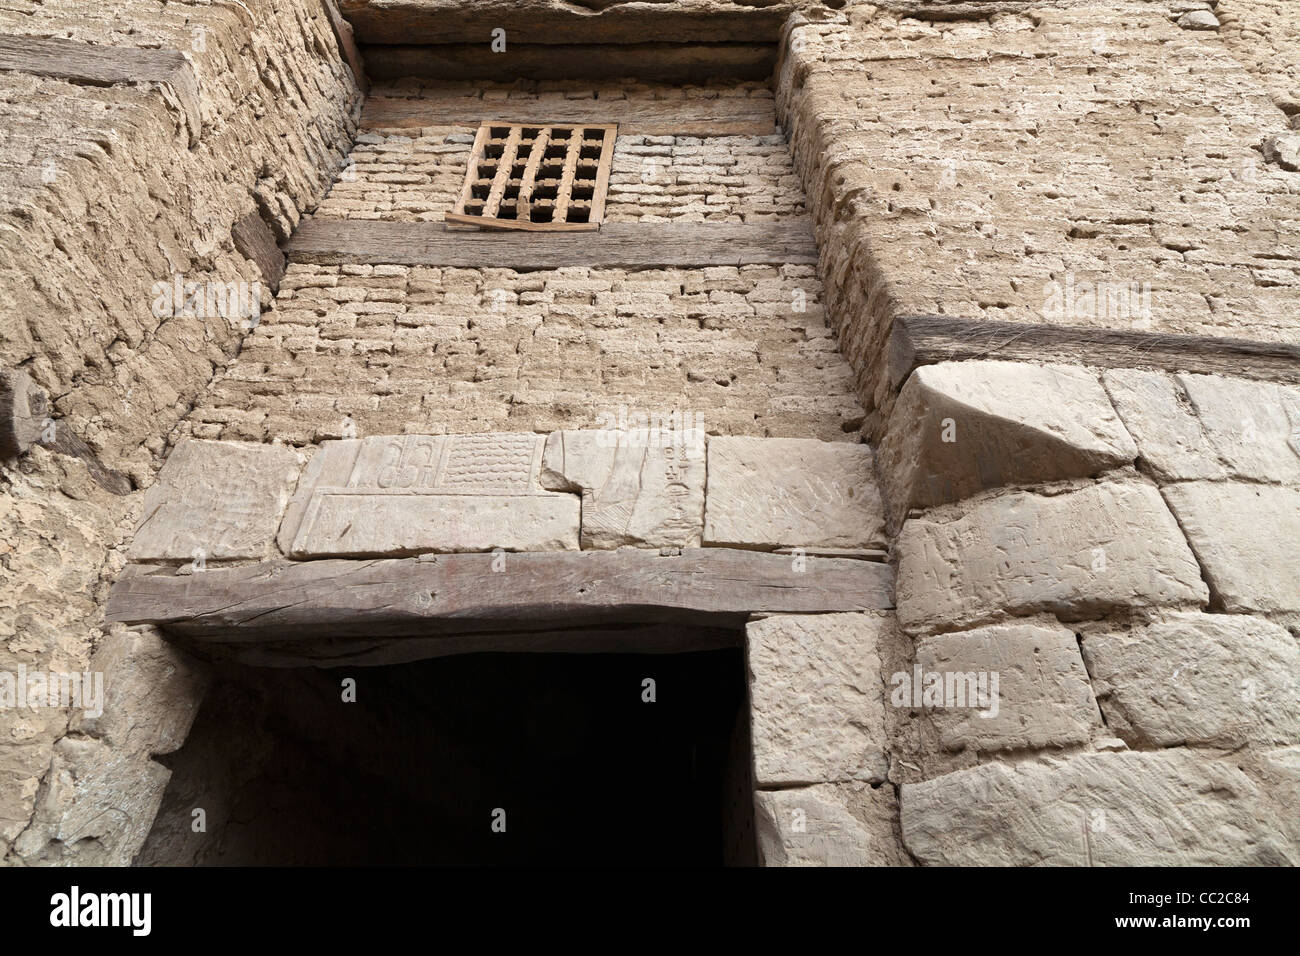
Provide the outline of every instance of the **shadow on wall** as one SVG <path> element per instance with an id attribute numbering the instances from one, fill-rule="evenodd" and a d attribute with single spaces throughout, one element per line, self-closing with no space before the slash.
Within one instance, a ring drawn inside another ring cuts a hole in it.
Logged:
<path id="1" fill-rule="evenodd" d="M 748 722 L 741 651 L 727 650 L 668 655 L 475 654 L 394 666 L 322 670 L 230 668 L 212 689 L 184 748 L 166 759 L 175 773 L 137 865 L 320 865 L 429 864 L 709 865 L 754 863 Z M 343 702 L 347 680 L 355 680 L 355 702 Z M 653 679 L 654 701 L 647 702 L 646 678 Z"/>

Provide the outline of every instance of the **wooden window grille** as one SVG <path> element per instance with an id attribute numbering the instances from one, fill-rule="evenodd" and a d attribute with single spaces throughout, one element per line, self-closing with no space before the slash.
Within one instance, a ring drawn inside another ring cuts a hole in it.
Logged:
<path id="1" fill-rule="evenodd" d="M 453 211 L 444 217 L 450 227 L 469 226 L 490 229 L 511 229 L 545 231 L 582 231 L 598 229 L 602 221 L 610 176 L 617 126 L 580 124 L 522 125 L 484 123 L 478 128 L 461 194 Z"/>

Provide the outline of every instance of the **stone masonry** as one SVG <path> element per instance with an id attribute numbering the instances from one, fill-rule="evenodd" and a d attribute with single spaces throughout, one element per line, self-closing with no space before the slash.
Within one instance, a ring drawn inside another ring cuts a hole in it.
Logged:
<path id="1" fill-rule="evenodd" d="M 781 564 L 778 591 L 817 587 L 819 569 L 870 569 L 886 586 L 848 609 L 743 613 L 755 839 L 762 865 L 1297 865 L 1300 856 L 1300 408 L 1300 26 L 1283 0 L 998 0 L 789 4 L 772 84 L 710 77 L 707 82 L 386 79 L 365 97 L 323 4 L 306 0 L 87 7 L 81 0 L 0 0 L 0 34 L 182 51 L 198 88 L 197 114 L 180 79 L 100 85 L 0 67 L 0 199 L 0 372 L 21 369 L 51 398 L 53 420 L 82 446 L 43 439 L 0 472 L 0 670 L 104 671 L 108 686 L 101 716 L 60 708 L 0 709 L 0 857 L 6 865 L 130 864 L 151 829 L 170 773 L 154 758 L 183 744 L 209 678 L 200 639 L 105 621 L 107 595 L 147 576 L 199 592 L 203 573 L 250 576 L 527 553 L 546 558 L 736 556 Z M 540 268 L 289 261 L 273 283 L 238 226 L 250 222 L 282 245 L 304 224 L 405 224 L 440 230 L 463 179 L 477 116 L 568 103 L 632 117 L 670 105 L 723 126 L 732 114 L 770 111 L 775 127 L 747 132 L 619 132 L 611 171 L 608 224 L 808 225 L 819 263 Z M 1044 351 L 938 349 L 902 366 L 895 333 L 920 316 L 937 323 L 1010 323 Z M 267 283 L 257 314 L 233 317 L 154 308 L 157 282 Z M 1105 332 L 1139 335 L 1121 361 L 1088 343 Z M 234 804 L 217 795 L 213 834 L 232 826 Z"/>

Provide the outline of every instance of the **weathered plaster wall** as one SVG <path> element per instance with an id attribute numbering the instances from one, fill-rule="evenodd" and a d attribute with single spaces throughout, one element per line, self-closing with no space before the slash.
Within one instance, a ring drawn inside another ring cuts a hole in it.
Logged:
<path id="1" fill-rule="evenodd" d="M 227 319 L 153 313 L 153 284 L 179 274 L 187 281 L 256 282 L 259 270 L 233 248 L 231 225 L 255 208 L 283 235 L 319 199 L 350 144 L 360 97 L 318 0 L 262 0 L 247 3 L 87 4 L 70 2 L 0 3 L 0 34 L 68 38 L 92 44 L 172 48 L 187 53 L 198 82 L 201 129 L 194 129 L 170 88 L 156 84 L 97 86 L 10 72 L 0 73 L 2 194 L 0 208 L 0 364 L 25 368 L 52 399 L 55 417 L 87 441 L 107 466 L 123 470 L 139 488 L 151 483 L 168 431 L 221 366 L 236 353 L 244 329 Z M 0 854 L 7 863 L 128 862 L 143 838 L 167 777 L 149 755 L 178 747 L 199 698 L 183 662 L 151 636 L 104 627 L 100 601 L 122 558 L 116 550 L 138 516 L 139 495 L 113 496 L 91 482 L 82 463 L 39 449 L 0 470 L 0 520 L 5 526 L 0 572 L 0 636 L 4 671 L 105 669 L 110 710 L 97 723 L 60 709 L 0 712 Z"/>

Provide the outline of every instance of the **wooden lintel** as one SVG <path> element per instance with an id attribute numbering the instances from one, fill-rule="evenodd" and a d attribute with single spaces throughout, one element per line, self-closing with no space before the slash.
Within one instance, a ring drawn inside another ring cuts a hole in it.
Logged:
<path id="1" fill-rule="evenodd" d="M 726 5 L 709 0 L 675 0 L 671 3 L 612 0 L 445 0 L 341 0 L 343 11 L 355 28 L 359 42 L 370 44 L 409 44 L 490 43 L 495 29 L 505 28 L 507 43 L 560 44 L 625 44 L 671 39 L 679 43 L 738 42 L 774 42 L 784 21 L 798 5 L 790 0 L 747 0 Z"/>
<path id="2" fill-rule="evenodd" d="M 540 116 L 549 124 L 605 124 L 616 118 L 621 135 L 675 135 L 686 136 L 771 135 L 778 131 L 773 101 L 767 98 L 725 97 L 714 99 L 650 100 L 622 100 L 612 104 L 604 100 L 486 101 L 473 97 L 434 96 L 406 97 L 375 95 L 367 99 L 360 124 L 369 130 L 404 129 L 439 126 L 473 128 L 486 121 L 505 124 L 537 124 Z"/>
<path id="3" fill-rule="evenodd" d="M 654 82 L 681 84 L 720 80 L 766 80 L 775 68 L 777 49 L 776 43 L 663 43 L 554 45 L 537 43 L 511 43 L 504 53 L 492 51 L 489 36 L 479 43 L 430 45 L 364 45 L 361 50 L 372 80 L 393 80 L 411 77 L 432 80 L 512 82 L 519 79 L 612 81 L 630 78 Z"/>
<path id="4" fill-rule="evenodd" d="M 916 367 L 943 362 L 973 360 L 999 360 L 1045 362 L 1109 367 L 1147 368 L 1233 376 L 1300 384 L 1300 346 L 1232 338 L 1143 332 L 1126 330 L 966 320 L 940 316 L 903 316 L 894 318 L 889 344 L 889 374 L 892 387 L 898 389 Z"/>
<path id="5" fill-rule="evenodd" d="M 784 555 L 704 547 L 666 556 L 649 550 L 489 554 L 454 554 L 402 559 L 277 562 L 180 574 L 173 568 L 128 567 L 113 586 L 107 605 L 108 621 L 152 625 L 191 639 L 220 643 L 250 641 L 325 641 L 333 638 L 428 637 L 652 624 L 739 627 L 752 613 L 814 613 L 887 609 L 893 607 L 892 572 L 888 565 L 852 559 L 812 558 L 800 566 Z"/>
<path id="6" fill-rule="evenodd" d="M 10 35 L 0 37 L 0 70 L 10 70 L 98 85 L 159 83 L 168 85 L 182 105 L 187 121 L 191 146 L 198 142 L 202 127 L 198 84 L 192 65 L 182 52 L 171 49 L 150 49 L 131 46 L 111 46 L 64 39 L 48 39 Z"/>
<path id="7" fill-rule="evenodd" d="M 442 222 L 411 223 L 362 220 L 313 220 L 302 223 L 285 248 L 291 262 L 323 264 L 385 264 L 441 266 L 475 268 L 487 265 L 524 271 L 580 266 L 608 268 L 680 268 L 757 264 L 814 264 L 817 260 L 816 245 L 807 219 L 784 222 L 742 223 L 605 223 L 598 232 L 555 233 L 475 232 L 448 230 Z"/>

